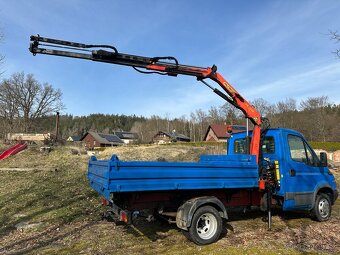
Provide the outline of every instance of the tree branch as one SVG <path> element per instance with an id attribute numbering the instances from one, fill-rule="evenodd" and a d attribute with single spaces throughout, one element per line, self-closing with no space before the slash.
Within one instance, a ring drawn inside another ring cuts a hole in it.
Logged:
<path id="1" fill-rule="evenodd" d="M 330 40 L 336 41 L 334 42 L 336 43 L 340 43 L 340 33 L 339 35 L 338 31 L 329 31 Z M 337 49 L 331 53 L 335 54 L 339 59 L 340 57 L 340 49 Z"/>

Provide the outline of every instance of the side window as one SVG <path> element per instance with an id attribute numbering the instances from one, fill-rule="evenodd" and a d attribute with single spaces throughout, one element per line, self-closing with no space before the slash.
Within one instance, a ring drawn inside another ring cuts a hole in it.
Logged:
<path id="1" fill-rule="evenodd" d="M 305 145 L 307 153 L 308 164 L 312 166 L 317 166 L 319 165 L 319 161 L 315 154 L 314 154 L 310 148 L 306 143 Z"/>
<path id="2" fill-rule="evenodd" d="M 308 165 L 314 166 L 318 166 L 319 162 L 316 156 L 304 140 L 300 137 L 292 135 L 288 135 L 288 141 L 290 149 L 290 154 L 292 159 L 299 162 L 302 162 Z"/>
<path id="3" fill-rule="evenodd" d="M 244 138 L 240 138 L 242 139 L 236 139 L 234 142 L 234 153 L 237 154 L 245 154 L 246 152 L 246 139 Z"/>
<path id="4" fill-rule="evenodd" d="M 295 161 L 306 163 L 307 163 L 306 151 L 305 150 L 304 142 L 300 137 L 292 135 L 288 135 L 288 140 L 290 151 L 291 158 Z"/>
<path id="5" fill-rule="evenodd" d="M 266 137 L 265 137 L 263 142 L 262 145 L 262 153 L 267 154 L 274 154 L 275 152 L 275 148 L 274 137 L 270 136 Z"/>
<path id="6" fill-rule="evenodd" d="M 274 154 L 275 152 L 275 144 L 274 137 L 272 136 L 267 136 L 269 137 L 265 137 L 262 146 L 262 153 L 267 154 Z M 237 154 L 245 154 L 246 152 L 246 139 L 244 138 L 239 138 L 241 139 L 236 139 L 234 142 L 234 153 Z"/>

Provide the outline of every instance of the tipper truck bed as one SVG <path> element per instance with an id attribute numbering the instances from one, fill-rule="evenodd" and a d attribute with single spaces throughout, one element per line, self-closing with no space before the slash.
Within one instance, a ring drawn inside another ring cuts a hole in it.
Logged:
<path id="1" fill-rule="evenodd" d="M 255 157 L 251 155 L 202 155 L 199 162 L 164 162 L 120 161 L 116 155 L 113 155 L 110 160 L 98 160 L 93 156 L 89 162 L 88 175 L 89 180 L 92 187 L 103 195 L 106 199 L 110 200 L 110 193 L 170 190 L 210 189 L 233 188 L 258 188 L 258 167 L 255 161 Z"/>

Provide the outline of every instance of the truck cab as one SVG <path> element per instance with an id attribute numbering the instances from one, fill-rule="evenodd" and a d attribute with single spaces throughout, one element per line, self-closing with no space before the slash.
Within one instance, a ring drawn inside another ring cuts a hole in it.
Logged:
<path id="1" fill-rule="evenodd" d="M 338 196 L 335 178 L 328 168 L 327 161 L 327 155 L 323 153 L 318 157 L 303 135 L 294 130 L 282 128 L 273 128 L 266 131 L 263 140 L 261 144 L 262 156 L 267 162 L 276 162 L 277 179 L 278 185 L 274 192 L 274 196 L 279 200 L 283 210 L 308 210 L 315 211 L 317 206 L 323 209 L 317 211 L 320 215 L 314 215 L 320 220 L 325 220 L 329 217 L 331 208 Z M 242 132 L 234 134 L 228 139 L 227 148 L 229 155 L 246 154 L 246 132 Z M 249 137 L 253 133 L 249 131 Z"/>

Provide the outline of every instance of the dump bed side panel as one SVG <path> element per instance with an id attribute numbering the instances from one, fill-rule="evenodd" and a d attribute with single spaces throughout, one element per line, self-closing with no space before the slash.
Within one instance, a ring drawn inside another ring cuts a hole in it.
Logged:
<path id="1" fill-rule="evenodd" d="M 253 188 L 258 187 L 258 167 L 255 160 L 255 156 L 249 155 L 211 155 L 201 156 L 200 162 L 148 162 L 132 161 L 134 162 L 121 161 L 114 155 L 110 160 L 102 161 L 92 157 L 89 163 L 89 171 L 88 175 L 91 186 L 105 197 L 109 199 L 109 194 L 117 192 L 149 191 L 166 190 L 220 189 L 225 188 Z"/>

